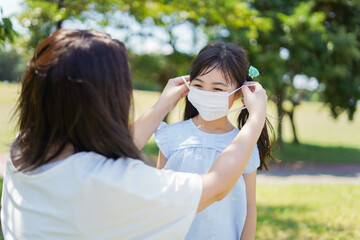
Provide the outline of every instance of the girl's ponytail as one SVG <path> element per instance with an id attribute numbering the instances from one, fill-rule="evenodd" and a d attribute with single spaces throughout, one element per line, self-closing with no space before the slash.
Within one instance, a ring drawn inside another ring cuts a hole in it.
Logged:
<path id="1" fill-rule="evenodd" d="M 271 150 L 275 141 L 275 133 L 273 128 L 271 124 L 267 118 L 263 129 L 262 130 L 261 134 L 257 142 L 258 150 L 259 148 L 260 161 L 260 165 L 258 169 L 259 170 L 263 170 L 263 168 L 265 168 L 267 172 L 269 170 L 267 164 L 272 158 L 274 161 L 278 161 L 271 154 Z M 243 109 L 240 113 L 238 117 L 238 128 L 241 129 L 244 125 L 249 116 L 249 113 L 247 109 Z M 269 133 L 270 131 L 270 135 L 269 137 Z"/>

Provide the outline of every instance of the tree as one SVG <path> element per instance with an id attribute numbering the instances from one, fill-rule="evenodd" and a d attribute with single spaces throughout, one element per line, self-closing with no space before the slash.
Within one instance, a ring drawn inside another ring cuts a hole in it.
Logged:
<path id="1" fill-rule="evenodd" d="M 186 73 L 195 51 L 183 52 L 177 48 L 178 40 L 175 31 L 178 26 L 185 24 L 193 31 L 193 47 L 201 41 L 196 37 L 199 31 L 205 33 L 209 41 L 218 40 L 234 42 L 245 47 L 248 51 L 251 64 L 257 66 L 262 74 L 262 82 L 276 102 L 278 111 L 278 140 L 281 146 L 282 118 L 288 116 L 293 126 L 294 142 L 298 142 L 294 120 L 295 109 L 299 102 L 294 96 L 299 96 L 299 90 L 293 86 L 294 76 L 301 75 L 316 78 L 325 89 L 320 93 L 335 117 L 346 110 L 351 120 L 356 108 L 356 103 L 359 98 L 359 55 L 360 9 L 358 1 L 350 0 L 309 0 L 305 1 L 293 0 L 288 1 L 276 0 L 271 1 L 265 0 L 242 1 L 234 0 L 206 0 L 202 1 L 188 0 L 146 0 L 103 0 L 99 1 L 71 0 L 56 1 L 52 0 L 23 0 L 26 8 L 21 18 L 23 23 L 27 22 L 32 34 L 31 46 L 37 46 L 40 40 L 59 27 L 67 19 L 86 22 L 90 18 L 101 26 L 110 26 L 129 30 L 129 43 L 132 34 L 144 37 L 155 37 L 151 31 L 145 30 L 149 26 L 160 27 L 167 32 L 168 38 L 164 43 L 171 45 L 173 52 L 166 54 L 156 54 L 141 56 L 129 53 L 136 87 L 155 86 L 146 82 L 156 80 L 162 88 L 170 77 Z M 119 12 L 136 20 L 143 30 L 133 31 L 126 18 L 117 17 Z M 286 100 L 291 104 L 289 108 L 283 107 Z M 282 56 L 282 52 L 286 53 L 287 57 Z"/>
<path id="2" fill-rule="evenodd" d="M 314 67 L 321 69 L 316 76 L 319 81 L 324 84 L 325 88 L 322 94 L 325 101 L 329 107 L 334 118 L 343 112 L 347 112 L 348 118 L 352 121 L 356 108 L 356 104 L 360 97 L 360 6 L 360 1 L 351 0 L 347 1 L 339 0 L 332 1 L 328 0 L 317 0 L 315 5 L 314 10 L 324 12 L 326 17 L 324 25 L 328 34 L 324 37 L 326 42 L 323 50 L 320 55 L 318 52 L 319 64 Z"/>
<path id="3" fill-rule="evenodd" d="M 289 2 L 277 1 L 270 2 L 264 1 L 257 1 L 253 4 L 261 13 L 265 17 L 272 19 L 273 23 L 273 28 L 266 33 L 259 33 L 259 37 L 257 43 L 260 47 L 255 50 L 254 62 L 258 62 L 260 66 L 268 77 L 265 81 L 270 81 L 270 88 L 275 95 L 274 102 L 276 103 L 278 115 L 278 145 L 282 148 L 282 123 L 285 113 L 289 118 L 293 132 L 293 143 L 299 143 L 294 122 L 294 116 L 296 107 L 299 103 L 299 99 L 294 98 L 298 95 L 297 91 L 294 87 L 293 80 L 296 75 L 304 74 L 310 76 L 317 73 L 308 68 L 317 61 L 317 56 L 314 54 L 316 50 L 321 49 L 323 44 L 322 37 L 325 32 L 323 25 L 324 16 L 322 12 L 312 12 L 314 4 L 312 1 L 303 2 L 299 1 L 293 1 Z M 285 99 L 291 104 L 288 108 L 284 106 Z M 287 57 L 281 56 L 281 51 L 287 52 Z M 262 58 L 263 54 L 267 57 Z"/>
<path id="4" fill-rule="evenodd" d="M 293 98 L 300 93 L 294 88 L 293 83 L 294 77 L 299 74 L 304 74 L 310 77 L 315 77 L 326 90 L 320 92 L 335 117 L 344 111 L 348 112 L 350 121 L 356 108 L 356 103 L 359 98 L 359 36 L 360 22 L 359 3 L 355 1 L 274 1 L 262 1 L 258 0 L 252 2 L 251 7 L 257 10 L 257 17 L 270 20 L 272 28 L 265 30 L 258 28 L 254 35 L 247 34 L 244 29 L 229 24 L 225 26 L 230 32 L 229 36 L 222 37 L 220 33 L 216 35 L 212 39 L 221 39 L 238 43 L 248 49 L 251 63 L 257 65 L 263 74 L 265 88 L 270 89 L 270 95 L 276 96 L 274 100 L 277 104 L 278 114 L 278 144 L 282 146 L 282 120 L 285 115 L 289 116 L 293 128 L 294 142 L 298 142 L 293 117 L 298 100 Z M 290 103 L 290 107 L 285 107 L 283 103 L 287 99 Z M 286 58 L 280 56 L 283 50 L 288 53 Z"/>

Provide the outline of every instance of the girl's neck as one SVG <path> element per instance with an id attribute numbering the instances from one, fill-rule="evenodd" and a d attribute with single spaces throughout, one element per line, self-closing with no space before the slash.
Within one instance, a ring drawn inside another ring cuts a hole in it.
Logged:
<path id="1" fill-rule="evenodd" d="M 234 127 L 229 121 L 227 117 L 227 116 L 211 121 L 205 121 L 199 114 L 192 119 L 192 120 L 198 129 L 207 133 L 221 134 L 229 132 L 234 129 Z"/>

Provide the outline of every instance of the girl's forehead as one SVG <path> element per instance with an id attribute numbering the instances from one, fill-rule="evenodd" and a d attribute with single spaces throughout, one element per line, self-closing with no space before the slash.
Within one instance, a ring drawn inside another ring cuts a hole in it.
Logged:
<path id="1" fill-rule="evenodd" d="M 204 71 L 204 73 L 200 74 L 200 76 L 198 77 L 205 78 L 211 80 L 215 78 L 216 79 L 225 81 L 225 78 L 221 70 L 221 69 L 216 68 L 209 71 Z"/>
<path id="2" fill-rule="evenodd" d="M 204 70 L 199 76 L 198 76 L 193 79 L 196 80 L 200 80 L 204 82 L 212 84 L 217 83 L 221 83 L 227 86 L 231 86 L 234 85 L 232 79 L 227 79 L 224 75 L 223 71 L 219 68 L 215 68 L 211 69 L 212 68 Z"/>

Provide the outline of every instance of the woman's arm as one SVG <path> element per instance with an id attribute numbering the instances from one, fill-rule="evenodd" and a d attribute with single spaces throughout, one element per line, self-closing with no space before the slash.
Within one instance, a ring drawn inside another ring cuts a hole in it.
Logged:
<path id="1" fill-rule="evenodd" d="M 249 112 L 249 118 L 237 135 L 233 141 L 219 156 L 206 174 L 201 175 L 203 184 L 203 189 L 201 198 L 198 207 L 197 212 L 199 212 L 214 202 L 223 199 L 232 189 L 242 174 L 249 160 L 251 154 L 259 137 L 265 121 L 267 96 L 265 91 L 259 83 L 254 86 L 242 88 L 245 104 Z"/>
<path id="2" fill-rule="evenodd" d="M 246 220 L 245 223 L 241 238 L 241 240 L 253 240 L 255 239 L 256 227 L 257 216 L 256 201 L 256 175 L 257 171 L 256 170 L 248 174 L 243 174 L 246 187 L 247 210 Z"/>
<path id="3" fill-rule="evenodd" d="M 133 140 L 138 149 L 142 149 L 166 115 L 168 113 L 175 107 L 178 101 L 188 93 L 188 89 L 184 83 L 181 77 L 177 77 L 169 80 L 160 97 L 153 107 L 148 110 L 138 119 L 134 123 L 132 127 L 133 129 Z M 188 76 L 184 77 L 189 80 Z"/>
<path id="4" fill-rule="evenodd" d="M 157 163 L 156 167 L 159 169 L 160 169 L 164 168 L 165 164 L 166 164 L 168 159 L 164 156 L 162 152 L 159 150 L 158 160 Z"/>

